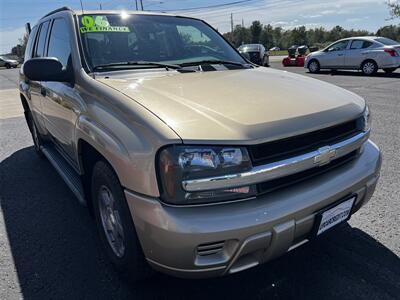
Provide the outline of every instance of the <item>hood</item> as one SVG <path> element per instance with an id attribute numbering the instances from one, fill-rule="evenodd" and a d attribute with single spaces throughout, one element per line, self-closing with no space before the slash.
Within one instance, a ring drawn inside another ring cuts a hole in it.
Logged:
<path id="1" fill-rule="evenodd" d="M 200 142 L 212 144 L 220 143 L 239 144 L 253 144 L 287 137 L 330 126 L 350 120 L 360 115 L 365 107 L 364 100 L 353 93 L 324 82 L 287 72 L 266 68 L 183 73 L 175 71 L 151 72 L 117 72 L 109 73 L 96 79 L 128 96 L 142 105 L 158 117 L 177 133 L 186 144 Z"/>

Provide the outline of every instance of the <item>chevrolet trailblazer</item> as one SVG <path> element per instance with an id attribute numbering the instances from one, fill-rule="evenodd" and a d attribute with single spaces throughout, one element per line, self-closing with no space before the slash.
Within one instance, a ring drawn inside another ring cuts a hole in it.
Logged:
<path id="1" fill-rule="evenodd" d="M 22 104 L 36 151 L 47 158 L 79 200 L 93 213 L 100 239 L 108 256 L 119 271 L 134 279 L 145 277 L 151 268 L 180 277 L 207 277 L 227 275 L 259 265 L 281 255 L 347 220 L 371 198 L 379 176 L 381 161 L 380 151 L 370 139 L 370 111 L 362 98 L 341 88 L 306 77 L 253 65 L 239 54 L 215 29 L 199 19 L 152 13 L 111 11 L 91 11 L 77 12 L 67 8 L 61 8 L 43 17 L 31 31 L 19 83 Z"/>

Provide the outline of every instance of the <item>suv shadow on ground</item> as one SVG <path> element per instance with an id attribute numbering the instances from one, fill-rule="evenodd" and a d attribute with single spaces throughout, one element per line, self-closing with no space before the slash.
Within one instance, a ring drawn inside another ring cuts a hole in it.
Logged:
<path id="1" fill-rule="evenodd" d="M 396 299 L 400 292 L 400 258 L 387 248 L 362 231 L 346 224 L 327 234 L 317 241 L 304 246 L 279 259 L 257 268 L 228 277 L 205 280 L 183 280 L 157 274 L 149 280 L 135 283 L 126 283 L 121 280 L 106 259 L 101 250 L 93 220 L 85 208 L 80 206 L 70 191 L 47 160 L 39 158 L 34 152 L 33 147 L 28 147 L 15 152 L 0 163 L 0 197 L 6 230 L 22 294 L 25 299 L 41 299 L 45 298 L 66 299 L 84 298 L 107 299 L 217 299 L 225 298 L 238 299 L 371 299 L 373 295 L 380 299 Z"/>

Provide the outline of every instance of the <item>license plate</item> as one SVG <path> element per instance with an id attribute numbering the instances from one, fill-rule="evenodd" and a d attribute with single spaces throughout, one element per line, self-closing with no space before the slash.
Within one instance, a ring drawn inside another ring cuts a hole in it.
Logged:
<path id="1" fill-rule="evenodd" d="M 320 220 L 318 229 L 316 234 L 317 236 L 329 229 L 342 222 L 348 220 L 356 197 L 353 197 L 323 212 L 320 216 Z"/>

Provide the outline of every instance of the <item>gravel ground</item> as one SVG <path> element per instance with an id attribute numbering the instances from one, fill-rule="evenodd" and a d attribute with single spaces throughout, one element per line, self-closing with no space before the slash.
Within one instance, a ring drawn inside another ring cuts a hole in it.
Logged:
<path id="1" fill-rule="evenodd" d="M 127 283 L 120 279 L 107 261 L 100 248 L 92 218 L 80 205 L 49 163 L 35 154 L 27 127 L 22 117 L 0 120 L 0 299 L 111 299 L 215 299 L 219 298 L 250 299 L 400 299 L 400 155 L 400 72 L 389 76 L 382 74 L 372 77 L 364 77 L 354 72 L 325 73 L 311 76 L 337 85 L 364 96 L 371 107 L 373 115 L 373 128 L 372 139 L 381 147 L 384 157 L 381 179 L 373 199 L 352 218 L 350 222 L 324 235 L 316 242 L 307 244 L 268 264 L 232 276 L 207 280 L 181 280 L 158 274 L 150 280 L 136 283 Z M 0 70 L 0 89 L 16 88 L 17 70 Z M 308 75 L 303 68 L 286 68 L 287 71 Z M 280 63 L 272 63 L 272 67 L 281 68 Z"/>

